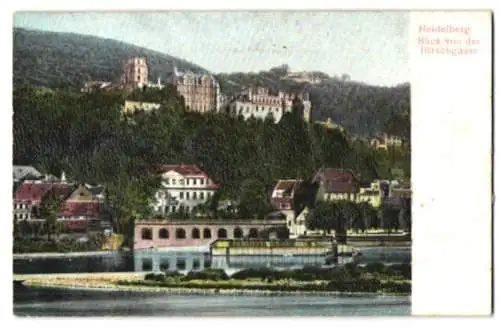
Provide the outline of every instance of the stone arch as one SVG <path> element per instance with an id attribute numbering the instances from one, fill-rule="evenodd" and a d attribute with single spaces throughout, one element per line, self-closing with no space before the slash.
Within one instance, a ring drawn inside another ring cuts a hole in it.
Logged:
<path id="1" fill-rule="evenodd" d="M 204 228 L 203 231 L 203 237 L 204 239 L 208 239 L 212 238 L 211 231 L 209 228 Z"/>
<path id="2" fill-rule="evenodd" d="M 200 239 L 200 230 L 197 228 L 193 228 L 191 234 L 192 239 Z"/>
<path id="3" fill-rule="evenodd" d="M 159 230 L 158 237 L 161 239 L 168 239 L 169 237 L 169 232 L 166 228 L 162 228 Z"/>
<path id="4" fill-rule="evenodd" d="M 258 238 L 258 232 L 257 228 L 251 228 L 249 231 L 248 237 L 251 238 Z"/>
<path id="5" fill-rule="evenodd" d="M 237 227 L 235 229 L 234 227 L 233 234 L 233 238 L 242 238 L 243 236 L 243 232 L 241 228 Z"/>
<path id="6" fill-rule="evenodd" d="M 227 238 L 227 230 L 224 228 L 219 228 L 218 232 L 217 237 L 222 239 Z"/>
<path id="7" fill-rule="evenodd" d="M 142 228 L 141 233 L 141 238 L 144 240 L 152 240 L 153 237 L 152 233 L 152 229 L 150 228 Z"/>
<path id="8" fill-rule="evenodd" d="M 186 233 L 184 229 L 182 228 L 177 228 L 176 231 L 176 239 L 185 239 L 186 237 Z"/>

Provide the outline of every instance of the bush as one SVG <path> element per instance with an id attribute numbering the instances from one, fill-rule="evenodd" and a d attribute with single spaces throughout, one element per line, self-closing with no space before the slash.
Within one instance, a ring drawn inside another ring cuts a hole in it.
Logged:
<path id="1" fill-rule="evenodd" d="M 411 293 L 412 286 L 411 283 L 403 282 L 398 283 L 396 282 L 387 282 L 383 284 L 383 289 L 385 292 L 394 293 Z"/>
<path id="2" fill-rule="evenodd" d="M 164 270 L 164 274 L 166 278 L 170 278 L 183 277 L 185 276 L 181 273 L 177 271 L 170 271 L 166 270 L 165 272 Z"/>
<path id="3" fill-rule="evenodd" d="M 32 253 L 55 252 L 73 252 L 96 251 L 100 250 L 103 240 L 101 235 L 89 237 L 88 242 L 79 242 L 72 238 L 62 238 L 57 240 L 55 239 L 48 240 L 45 238 L 37 238 L 39 239 L 27 238 L 15 239 L 13 245 L 13 253 Z"/>
<path id="4" fill-rule="evenodd" d="M 243 270 L 242 270 L 232 275 L 231 278 L 239 280 L 243 280 L 251 278 L 261 278 L 259 279 L 264 280 L 267 278 L 271 276 L 276 276 L 278 272 L 274 270 L 267 268 L 251 268 Z"/>
<path id="5" fill-rule="evenodd" d="M 369 279 L 354 279 L 338 280 L 332 281 L 327 285 L 327 289 L 334 291 L 349 292 L 377 292 L 382 290 L 382 284 L 380 280 L 373 278 Z"/>
<path id="6" fill-rule="evenodd" d="M 161 273 L 159 274 L 152 273 L 148 273 L 147 275 L 146 273 L 145 280 L 148 281 L 161 281 L 161 282 L 165 281 L 165 275 Z"/>
<path id="7" fill-rule="evenodd" d="M 412 272 L 411 264 L 407 263 L 403 263 L 403 264 L 394 265 L 392 266 L 392 270 L 395 276 L 396 275 L 401 276 L 405 278 L 406 279 L 411 279 L 411 270 Z"/>
<path id="8" fill-rule="evenodd" d="M 212 280 L 216 281 L 221 280 L 228 280 L 229 278 L 223 269 L 213 269 L 209 268 L 201 271 L 190 271 L 185 277 L 181 277 L 183 281 L 198 280 Z"/>
<path id="9" fill-rule="evenodd" d="M 383 263 L 379 262 L 375 262 L 375 263 L 368 263 L 364 269 L 366 272 L 373 273 L 384 273 L 386 268 L 386 267 Z"/>

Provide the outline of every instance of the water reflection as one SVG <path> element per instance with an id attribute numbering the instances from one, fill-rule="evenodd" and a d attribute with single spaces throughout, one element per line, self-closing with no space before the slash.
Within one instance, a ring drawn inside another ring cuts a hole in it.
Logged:
<path id="1" fill-rule="evenodd" d="M 323 265 L 326 257 L 317 255 L 297 256 L 285 256 L 281 255 L 269 256 L 211 256 L 207 253 L 197 252 L 165 252 L 137 251 L 133 253 L 118 253 L 67 258 L 48 258 L 18 259 L 14 260 L 14 274 L 66 273 L 107 272 L 122 272 L 179 271 L 202 270 L 206 268 L 215 268 L 227 270 L 262 267 L 291 268 L 296 268 L 308 265 Z M 407 262 L 411 260 L 411 248 L 367 248 L 360 249 L 363 254 L 361 258 L 361 263 L 367 263 L 380 261 L 388 263 L 394 263 Z"/>

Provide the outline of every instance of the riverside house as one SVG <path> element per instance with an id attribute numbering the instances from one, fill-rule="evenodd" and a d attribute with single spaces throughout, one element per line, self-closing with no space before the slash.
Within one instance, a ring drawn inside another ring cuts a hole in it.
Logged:
<path id="1" fill-rule="evenodd" d="M 44 218 L 40 216 L 40 205 L 47 196 L 52 193 L 62 202 L 62 206 L 61 210 L 57 215 L 62 224 L 64 230 L 71 232 L 74 231 L 85 231 L 89 229 L 99 228 L 102 220 L 105 218 L 105 211 L 102 202 L 95 198 L 91 192 L 84 185 L 80 185 L 72 183 L 60 182 L 26 181 L 14 192 L 14 216 L 17 220 L 36 221 L 40 221 Z"/>
<path id="2" fill-rule="evenodd" d="M 317 199 L 322 201 L 339 200 L 347 200 L 356 201 L 357 195 L 359 192 L 360 186 L 360 182 L 353 171 L 349 170 L 330 168 L 321 168 L 313 175 L 312 181 L 319 184 L 319 188 L 317 194 Z"/>
<path id="3" fill-rule="evenodd" d="M 162 215 L 167 215 L 179 212 L 190 213 L 198 206 L 207 203 L 211 198 L 219 187 L 209 176 L 196 165 L 163 165 L 160 169 L 162 180 L 161 184 L 162 188 L 156 192 L 154 208 L 157 214 Z"/>

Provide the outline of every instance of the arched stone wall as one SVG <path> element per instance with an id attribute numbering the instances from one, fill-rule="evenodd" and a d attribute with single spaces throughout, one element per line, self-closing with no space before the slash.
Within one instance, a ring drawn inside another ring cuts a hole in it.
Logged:
<path id="1" fill-rule="evenodd" d="M 191 247 L 208 246 L 214 241 L 225 234 L 218 234 L 221 229 L 226 230 L 225 238 L 231 239 L 236 238 L 258 238 L 262 231 L 276 226 L 286 227 L 286 222 L 272 224 L 259 222 L 249 223 L 242 222 L 234 223 L 216 224 L 208 222 L 194 222 L 190 224 L 184 222 L 156 221 L 140 221 L 135 225 L 134 248 L 138 249 L 164 248 L 173 247 Z M 151 230 L 151 239 L 147 238 L 149 232 L 145 232 L 146 239 L 142 239 L 143 231 Z M 183 229 L 184 233 L 179 230 Z"/>

